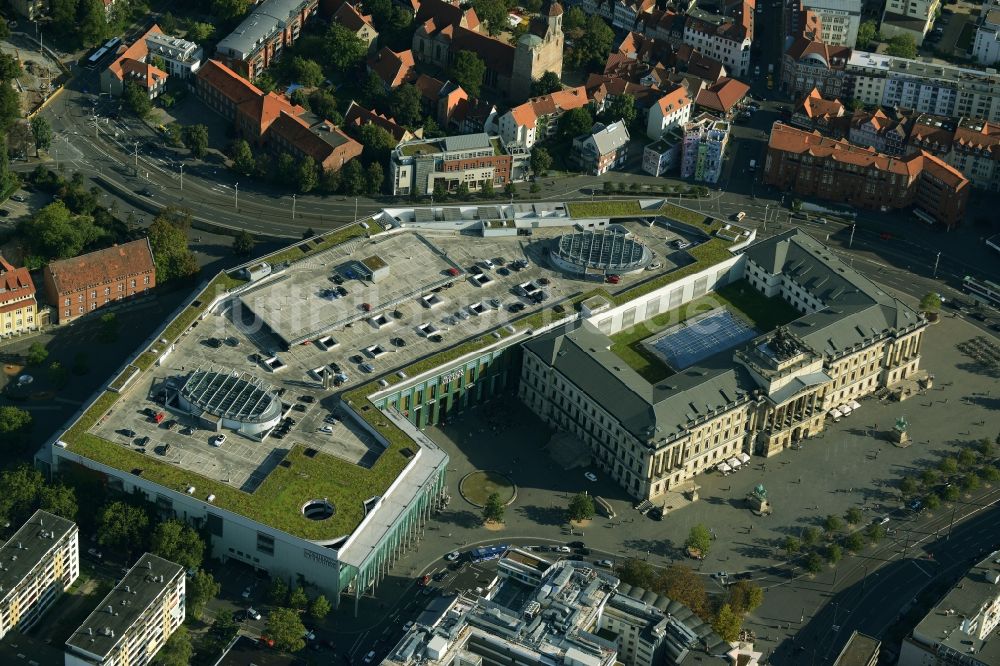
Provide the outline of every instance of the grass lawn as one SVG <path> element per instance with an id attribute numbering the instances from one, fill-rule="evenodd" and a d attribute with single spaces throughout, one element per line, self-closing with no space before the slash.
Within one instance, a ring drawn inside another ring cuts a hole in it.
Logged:
<path id="1" fill-rule="evenodd" d="M 671 311 L 659 314 L 649 320 L 611 336 L 612 343 L 611 350 L 650 383 L 657 383 L 674 373 L 662 360 L 643 346 L 642 342 L 652 335 L 695 316 L 719 307 L 725 307 L 751 324 L 759 331 L 770 331 L 799 317 L 799 313 L 781 299 L 765 297 L 744 281 L 739 281 Z"/>
<path id="2" fill-rule="evenodd" d="M 492 493 L 497 493 L 504 504 L 509 503 L 515 496 L 515 487 L 508 477 L 498 472 L 486 470 L 473 472 L 461 480 L 460 487 L 461 493 L 467 500 L 480 507 L 485 506 L 488 498 Z"/>

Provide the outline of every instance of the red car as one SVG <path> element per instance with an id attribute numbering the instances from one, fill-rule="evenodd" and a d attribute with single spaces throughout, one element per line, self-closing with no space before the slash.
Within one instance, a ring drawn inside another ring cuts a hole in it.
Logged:
<path id="1" fill-rule="evenodd" d="M 606 277 L 606 282 L 612 284 L 617 284 L 620 282 L 621 278 L 618 274 L 611 274 Z"/>
<path id="2" fill-rule="evenodd" d="M 448 274 L 452 276 L 458 276 L 460 272 L 457 268 L 452 267 L 447 270 Z"/>
<path id="3" fill-rule="evenodd" d="M 369 312 L 373 309 L 372 308 L 371 304 L 367 303 L 362 303 L 362 308 L 364 312 Z"/>

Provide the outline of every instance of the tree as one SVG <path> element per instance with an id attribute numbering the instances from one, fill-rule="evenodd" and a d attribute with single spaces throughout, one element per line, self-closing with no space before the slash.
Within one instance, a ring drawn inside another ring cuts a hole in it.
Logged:
<path id="1" fill-rule="evenodd" d="M 917 53 L 917 48 L 913 37 L 904 33 L 903 35 L 898 35 L 890 39 L 886 51 L 887 55 L 898 57 L 911 59 L 916 57 Z"/>
<path id="2" fill-rule="evenodd" d="M 990 483 L 994 483 L 1000 479 L 1000 470 L 992 466 L 988 466 L 980 470 L 980 475 L 985 482 Z"/>
<path id="3" fill-rule="evenodd" d="M 186 582 L 186 602 L 191 615 L 196 619 L 200 619 L 205 605 L 219 594 L 221 590 L 221 586 L 209 572 L 200 569 Z"/>
<path id="4" fill-rule="evenodd" d="M 842 519 L 835 515 L 829 514 L 824 521 L 824 530 L 829 533 L 834 533 L 839 531 L 843 528 L 844 524 Z"/>
<path id="5" fill-rule="evenodd" d="M 833 543 L 826 548 L 825 555 L 828 562 L 835 564 L 842 559 L 843 553 L 841 546 L 835 543 Z"/>
<path id="6" fill-rule="evenodd" d="M 942 302 L 939 294 L 935 292 L 929 292 L 923 296 L 919 304 L 919 307 L 922 312 L 929 313 L 936 313 L 940 310 Z"/>
<path id="7" fill-rule="evenodd" d="M 154 257 L 158 283 L 190 276 L 198 272 L 198 266 L 193 253 L 189 250 L 186 232 L 190 227 L 190 218 L 189 214 L 171 206 L 161 211 L 148 229 L 148 236 Z"/>
<path id="8" fill-rule="evenodd" d="M 572 67 L 603 67 L 611 48 L 614 38 L 614 33 L 601 16 L 591 15 L 588 19 L 582 35 L 578 38 L 569 59 Z"/>
<path id="9" fill-rule="evenodd" d="M 64 259 L 78 256 L 85 248 L 100 239 L 104 232 L 93 224 L 93 219 L 87 215 L 73 215 L 64 201 L 56 201 L 39 210 L 35 216 L 19 224 L 19 232 L 33 254 L 45 259 Z"/>
<path id="10" fill-rule="evenodd" d="M 295 184 L 298 174 L 296 162 L 294 158 L 288 152 L 282 152 L 273 164 L 276 180 L 282 184 L 290 186 Z"/>
<path id="11" fill-rule="evenodd" d="M 863 49 L 874 40 L 877 30 L 876 24 L 872 19 L 864 22 L 859 26 L 857 35 L 856 44 L 857 48 L 864 50 Z"/>
<path id="12" fill-rule="evenodd" d="M 865 535 L 871 544 L 876 544 L 882 540 L 885 536 L 885 529 L 880 525 L 876 523 L 872 523 L 865 531 Z"/>
<path id="13" fill-rule="evenodd" d="M 486 68 L 485 62 L 474 52 L 466 50 L 461 50 L 457 54 L 449 71 L 449 76 L 467 92 L 469 96 L 475 98 L 479 97 L 485 76 Z"/>
<path id="14" fill-rule="evenodd" d="M 38 342 L 34 342 L 30 346 L 26 356 L 26 364 L 33 366 L 38 366 L 45 362 L 48 356 L 48 352 L 42 344 Z"/>
<path id="15" fill-rule="evenodd" d="M 142 507 L 132 505 L 122 501 L 114 501 L 104 506 L 99 515 L 99 524 L 98 539 L 100 544 L 106 547 L 125 550 L 129 555 L 136 549 L 142 548 L 146 535 L 149 519 L 148 515 Z"/>
<path id="16" fill-rule="evenodd" d="M 933 510 L 939 507 L 941 502 L 940 498 L 935 494 L 930 494 L 925 499 L 925 505 L 928 509 Z"/>
<path id="17" fill-rule="evenodd" d="M 977 461 L 975 453 L 969 448 L 963 448 L 959 453 L 957 461 L 960 467 L 964 468 L 968 468 L 974 465 Z"/>
<path id="18" fill-rule="evenodd" d="M 367 182 L 366 193 L 370 196 L 375 196 L 381 193 L 384 183 L 384 172 L 380 163 L 376 162 L 372 162 L 367 169 Z"/>
<path id="19" fill-rule="evenodd" d="M 171 635 L 157 653 L 153 662 L 155 666 L 188 666 L 191 662 L 193 650 L 187 626 L 181 625 Z"/>
<path id="20" fill-rule="evenodd" d="M 208 128 L 203 124 L 185 126 L 182 131 L 182 139 L 184 144 L 196 158 L 202 158 L 207 154 L 209 141 Z"/>
<path id="21" fill-rule="evenodd" d="M 995 457 L 995 446 L 993 442 L 991 442 L 989 438 L 981 438 L 976 445 L 977 452 L 985 459 L 989 459 Z"/>
<path id="22" fill-rule="evenodd" d="M 588 109 L 584 107 L 579 107 L 566 112 L 559 118 L 557 128 L 557 134 L 560 139 L 564 141 L 571 141 L 576 137 L 589 132 L 594 124 L 593 117 Z"/>
<path id="23" fill-rule="evenodd" d="M 307 156 L 299 162 L 296 175 L 296 185 L 299 192 L 303 193 L 307 193 L 314 190 L 318 183 L 317 167 L 314 159 L 310 156 Z"/>
<path id="24" fill-rule="evenodd" d="M 37 157 L 40 150 L 47 150 L 51 145 L 53 135 L 51 126 L 45 117 L 37 114 L 31 121 L 31 130 L 34 138 L 35 146 L 35 153 Z"/>
<path id="25" fill-rule="evenodd" d="M 390 153 L 397 143 L 391 134 L 385 129 L 372 123 L 367 123 L 356 130 L 358 140 L 364 147 L 364 159 L 379 163 L 387 161 Z"/>
<path id="26" fill-rule="evenodd" d="M 153 553 L 182 566 L 186 569 L 196 569 L 201 566 L 205 549 L 205 544 L 198 532 L 189 526 L 177 520 L 172 519 L 157 524 L 152 534 L 150 549 Z"/>
<path id="27" fill-rule="evenodd" d="M 240 256 L 248 256 L 252 254 L 255 244 L 255 240 L 252 234 L 251 234 L 245 230 L 240 230 L 234 237 L 232 246 L 234 253 Z"/>
<path id="28" fill-rule="evenodd" d="M 370 72 L 362 85 L 359 95 L 363 104 L 370 108 L 377 107 L 381 107 L 385 96 L 385 87 L 382 81 L 375 72 Z"/>
<path id="29" fill-rule="evenodd" d="M 900 480 L 900 488 L 901 494 L 905 497 L 911 495 L 917 491 L 918 485 L 916 481 L 911 477 L 905 477 Z"/>
<path id="30" fill-rule="evenodd" d="M 851 507 L 846 513 L 845 517 L 848 523 L 852 525 L 858 525 L 862 521 L 863 517 L 863 513 L 859 508 L 855 507 Z"/>
<path id="31" fill-rule="evenodd" d="M 0 80 L 9 81 L 21 77 L 23 73 L 20 63 L 15 56 L 5 53 L 0 53 Z"/>
<path id="32" fill-rule="evenodd" d="M 855 553 L 860 552 L 864 547 L 864 539 L 861 533 L 857 532 L 853 532 L 847 536 L 844 542 L 845 545 L 850 552 Z"/>
<path id="33" fill-rule="evenodd" d="M 109 36 L 109 28 L 104 3 L 100 0 L 81 0 L 78 10 L 78 34 L 84 47 L 91 48 L 101 43 Z"/>
<path id="34" fill-rule="evenodd" d="M 960 495 L 959 488 L 952 484 L 949 484 L 943 488 L 940 494 L 942 499 L 949 502 L 958 500 Z"/>
<path id="35" fill-rule="evenodd" d="M 28 435 L 33 423 L 32 413 L 17 407 L 3 405 L 0 409 L 0 449 L 9 453 L 21 450 L 28 442 Z"/>
<path id="36" fill-rule="evenodd" d="M 571 500 L 568 508 L 570 521 L 576 521 L 588 520 L 594 517 L 595 509 L 593 498 L 587 493 L 577 493 Z"/>
<path id="37" fill-rule="evenodd" d="M 729 587 L 727 591 L 727 598 L 726 602 L 736 614 L 742 615 L 753 612 L 756 609 L 763 603 L 764 595 L 762 588 L 751 581 L 742 580 L 736 582 Z"/>
<path id="38" fill-rule="evenodd" d="M 366 186 L 366 175 L 359 160 L 355 159 L 347 162 L 341 170 L 340 177 L 340 188 L 342 193 L 349 195 L 356 196 L 364 193 Z"/>
<path id="39" fill-rule="evenodd" d="M 921 482 L 925 488 L 934 485 L 938 480 L 940 475 L 935 469 L 925 469 L 920 473 Z"/>
<path id="40" fill-rule="evenodd" d="M 252 0 L 212 0 L 211 5 L 211 12 L 222 19 L 226 20 L 240 17 L 247 13 Z"/>
<path id="41" fill-rule="evenodd" d="M 458 187 L 456 189 L 456 198 L 461 201 L 469 200 L 470 192 L 469 186 L 465 181 L 459 183 Z"/>
<path id="42" fill-rule="evenodd" d="M 0 83 L 0 126 L 5 129 L 21 116 L 21 108 L 20 97 L 8 81 L 4 81 Z M 6 146 L 4 146 L 4 160 L 7 160 Z"/>
<path id="43" fill-rule="evenodd" d="M 531 87 L 531 93 L 532 97 L 550 94 L 558 91 L 562 89 L 562 85 L 560 77 L 556 72 L 546 70 L 540 78 L 532 82 Z"/>
<path id="44" fill-rule="evenodd" d="M 513 182 L 507 182 L 504 187 L 504 193 L 507 197 L 514 198 L 517 196 L 517 188 Z"/>
<path id="45" fill-rule="evenodd" d="M 480 189 L 480 196 L 484 199 L 490 199 L 495 196 L 494 185 L 492 180 L 485 180 L 482 185 Z"/>
<path id="46" fill-rule="evenodd" d="M 702 524 L 697 524 L 690 529 L 685 545 L 687 548 L 699 550 L 703 557 L 707 555 L 711 547 L 711 535 L 708 529 Z"/>
<path id="47" fill-rule="evenodd" d="M 574 32 L 582 29 L 586 26 L 587 20 L 587 14 L 578 6 L 574 6 L 564 13 L 563 26 L 565 32 Z"/>
<path id="48" fill-rule="evenodd" d="M 126 108 L 138 117 L 144 119 L 148 117 L 152 110 L 152 104 L 146 91 L 136 83 L 129 81 L 125 85 L 122 97 Z"/>
<path id="49" fill-rule="evenodd" d="M 658 592 L 670 598 L 686 605 L 696 614 L 704 619 L 708 619 L 708 599 L 702 577 L 688 567 L 674 563 L 658 576 L 654 588 Z"/>
<path id="50" fill-rule="evenodd" d="M 653 567 L 647 561 L 631 558 L 618 563 L 614 571 L 621 581 L 635 587 L 641 587 L 648 590 L 652 588 L 657 575 Z"/>
<path id="51" fill-rule="evenodd" d="M 251 148 L 248 142 L 242 139 L 238 139 L 232 144 L 233 164 L 233 169 L 238 173 L 245 176 L 250 176 L 256 169 L 256 161 Z"/>
<path id="52" fill-rule="evenodd" d="M 631 126 L 637 117 L 637 113 L 634 95 L 624 94 L 615 96 L 602 114 L 606 123 L 615 122 L 622 120 L 626 126 Z"/>
<path id="53" fill-rule="evenodd" d="M 805 546 L 810 547 L 814 546 L 819 542 L 820 534 L 818 529 L 810 526 L 804 529 L 802 533 L 802 542 Z"/>
<path id="54" fill-rule="evenodd" d="M 304 610 L 308 605 L 309 601 L 304 589 L 300 586 L 296 586 L 290 593 L 288 601 L 289 606 L 297 610 Z"/>
<path id="55" fill-rule="evenodd" d="M 742 621 L 740 615 L 731 608 L 729 604 L 723 604 L 719 611 L 712 621 L 712 627 L 715 631 L 724 641 L 731 642 L 737 641 L 742 627 Z"/>
<path id="56" fill-rule="evenodd" d="M 551 156 L 545 148 L 536 145 L 532 148 L 530 161 L 532 170 L 535 174 L 545 176 L 551 167 L 553 161 Z"/>
<path id="57" fill-rule="evenodd" d="M 353 32 L 339 23 L 332 23 L 325 36 L 327 47 L 327 64 L 337 73 L 345 74 L 358 68 L 364 60 L 368 50 L 368 44 L 362 40 Z"/>
<path id="58" fill-rule="evenodd" d="M 487 499 L 486 503 L 483 509 L 483 517 L 486 522 L 499 523 L 504 523 L 505 506 L 498 493 L 492 493 Z"/>
<path id="59" fill-rule="evenodd" d="M 267 622 L 266 633 L 274 642 L 276 648 L 283 651 L 296 652 L 306 647 L 304 637 L 306 630 L 301 620 L 298 612 L 292 609 L 279 607 L 271 610 Z"/>
<path id="60" fill-rule="evenodd" d="M 801 542 L 796 538 L 792 536 L 787 536 L 783 544 L 783 547 L 788 557 L 793 556 L 801 550 Z"/>
<path id="61" fill-rule="evenodd" d="M 805 567 L 807 571 L 814 574 L 818 573 L 822 570 L 823 564 L 822 558 L 815 552 L 810 552 L 805 561 Z"/>
<path id="62" fill-rule="evenodd" d="M 391 92 L 389 106 L 392 115 L 399 124 L 412 128 L 419 126 L 422 120 L 422 111 L 421 106 L 422 98 L 418 89 L 413 84 L 402 84 Z"/>
<path id="63" fill-rule="evenodd" d="M 321 65 L 313 60 L 294 55 L 289 64 L 289 72 L 295 83 L 308 87 L 315 87 L 321 84 L 325 78 Z"/>
<path id="64" fill-rule="evenodd" d="M 204 22 L 193 21 L 188 24 L 186 36 L 189 40 L 197 43 L 201 43 L 209 40 L 214 33 L 215 29 L 214 25 Z"/>
<path id="65" fill-rule="evenodd" d="M 64 388 L 68 381 L 68 371 L 57 361 L 53 361 L 47 369 L 47 376 L 51 384 L 58 388 Z"/>
<path id="66" fill-rule="evenodd" d="M 953 457 L 948 456 L 942 459 L 938 464 L 938 468 L 944 475 L 951 475 L 957 473 L 958 469 L 958 461 Z"/>
<path id="67" fill-rule="evenodd" d="M 277 577 L 272 580 L 268 590 L 268 598 L 270 603 L 274 605 L 284 605 L 287 601 L 289 591 L 287 582 L 284 579 Z"/>
<path id="68" fill-rule="evenodd" d="M 38 508 L 75 522 L 78 512 L 78 506 L 74 488 L 61 484 L 56 485 L 44 484 L 39 488 L 36 499 Z"/>
<path id="69" fill-rule="evenodd" d="M 317 621 L 321 621 L 325 619 L 332 609 L 331 605 L 324 595 L 321 594 L 314 599 L 310 605 L 309 613 L 312 618 Z"/>
<path id="70" fill-rule="evenodd" d="M 310 94 L 308 100 L 310 109 L 318 116 L 325 119 L 332 119 L 337 112 L 337 100 L 330 92 L 323 90 L 316 90 Z"/>
<path id="71" fill-rule="evenodd" d="M 508 8 L 506 3 L 501 0 L 473 0 L 471 3 L 480 21 L 486 24 L 489 35 L 495 37 L 505 30 L 509 28 L 508 17 Z"/>

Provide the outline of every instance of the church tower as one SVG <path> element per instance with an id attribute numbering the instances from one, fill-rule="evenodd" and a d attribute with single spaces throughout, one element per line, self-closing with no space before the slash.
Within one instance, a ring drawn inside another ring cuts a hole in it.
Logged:
<path id="1" fill-rule="evenodd" d="M 554 71 L 561 79 L 563 62 L 564 36 L 562 27 L 563 7 L 555 0 L 553 0 L 539 18 L 534 19 L 528 32 L 520 37 L 515 48 L 513 68 L 510 86 L 510 103 L 515 104 L 522 102 L 530 96 L 531 82 L 538 79 L 547 71 Z"/>

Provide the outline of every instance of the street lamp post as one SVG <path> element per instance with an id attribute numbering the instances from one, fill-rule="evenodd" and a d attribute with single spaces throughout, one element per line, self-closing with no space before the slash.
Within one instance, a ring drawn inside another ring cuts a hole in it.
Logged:
<path id="1" fill-rule="evenodd" d="M 180 189 L 182 192 L 183 188 L 183 163 L 179 163 L 180 181 Z"/>
<path id="2" fill-rule="evenodd" d="M 292 196 L 293 203 L 292 206 L 292 217 L 293 221 L 295 219 L 296 205 L 296 194 L 293 193 Z"/>
<path id="3" fill-rule="evenodd" d="M 237 211 L 238 209 L 238 182 L 236 182 L 234 186 L 235 195 L 234 202 L 234 207 Z"/>
<path id="4" fill-rule="evenodd" d="M 933 270 L 933 278 L 936 278 L 938 269 L 939 262 L 941 254 L 940 250 L 939 252 L 938 250 L 935 260 Z"/>
<path id="5" fill-rule="evenodd" d="M 852 248 L 854 235 L 856 226 L 856 224 L 852 224 L 851 228 L 851 232 L 849 240 L 849 249 Z"/>

